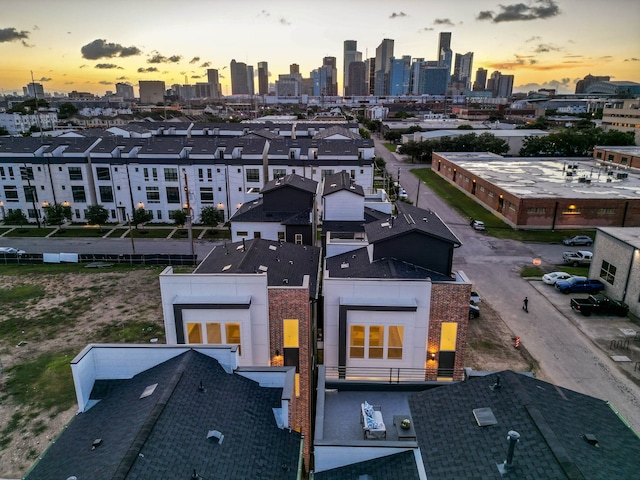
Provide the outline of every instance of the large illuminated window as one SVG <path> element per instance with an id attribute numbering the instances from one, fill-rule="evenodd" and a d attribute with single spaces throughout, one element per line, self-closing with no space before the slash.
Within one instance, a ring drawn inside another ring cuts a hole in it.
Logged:
<path id="1" fill-rule="evenodd" d="M 352 325 L 350 329 L 350 358 L 364 358 L 364 348 L 365 342 L 364 335 L 365 327 L 361 325 Z"/>
<path id="2" fill-rule="evenodd" d="M 238 345 L 238 351 L 241 355 L 241 342 L 240 323 L 231 323 L 209 322 L 205 323 L 193 322 L 186 322 L 186 337 L 188 343 L 219 344 L 234 344 Z"/>
<path id="3" fill-rule="evenodd" d="M 388 342 L 387 357 L 391 359 L 402 359 L 403 347 L 403 334 L 404 326 L 388 326 Z"/>
<path id="4" fill-rule="evenodd" d="M 349 331 L 349 357 L 353 359 L 396 359 L 401 360 L 403 355 L 404 333 L 404 326 L 392 325 L 387 326 L 379 325 L 351 325 Z"/>
<path id="5" fill-rule="evenodd" d="M 368 357 L 378 359 L 383 358 L 384 348 L 384 326 L 369 326 L 369 352 Z"/>
<path id="6" fill-rule="evenodd" d="M 187 323 L 187 333 L 188 343 L 203 343 L 202 332 L 202 327 L 200 323 Z"/>

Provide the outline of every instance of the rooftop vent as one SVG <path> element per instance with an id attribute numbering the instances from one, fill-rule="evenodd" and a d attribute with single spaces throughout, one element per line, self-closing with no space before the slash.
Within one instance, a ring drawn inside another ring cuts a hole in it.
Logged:
<path id="1" fill-rule="evenodd" d="M 227 264 L 229 265 L 225 265 L 222 270 L 222 271 L 226 271 L 230 269 L 231 268 L 231 264 Z"/>
<path id="2" fill-rule="evenodd" d="M 289 283 L 289 282 L 288 278 L 284 278 L 283 280 L 283 284 L 285 284 L 285 285 Z"/>
<path id="3" fill-rule="evenodd" d="M 224 437 L 224 436 L 220 431 L 216 430 L 210 430 L 207 435 L 207 439 L 213 439 L 217 440 L 220 445 L 222 444 Z"/>
<path id="4" fill-rule="evenodd" d="M 149 396 L 153 394 L 158 384 L 156 383 L 146 387 L 142 394 L 141 394 L 139 398 L 141 399 Z"/>
<path id="5" fill-rule="evenodd" d="M 260 265 L 258 268 L 258 270 L 263 271 L 261 272 L 266 272 L 268 269 L 268 267 L 263 265 Z"/>
<path id="6" fill-rule="evenodd" d="M 244 245 L 238 245 L 236 248 L 236 250 L 240 250 L 244 248 Z"/>
<path id="7" fill-rule="evenodd" d="M 381 222 L 381 227 L 390 227 L 390 223 L 388 222 L 383 222 L 382 224 Z"/>
<path id="8" fill-rule="evenodd" d="M 343 262 L 341 265 L 341 269 L 344 269 L 349 268 L 349 263 L 347 262 Z"/>
<path id="9" fill-rule="evenodd" d="M 585 434 L 581 437 L 590 445 L 592 445 L 596 447 L 599 447 L 598 441 L 594 434 Z"/>
<path id="10" fill-rule="evenodd" d="M 102 444 L 102 439 L 98 438 L 93 441 L 91 450 L 94 450 Z"/>
<path id="11" fill-rule="evenodd" d="M 205 394 L 206 390 L 204 386 L 202 381 L 201 380 L 198 387 L 198 391 Z"/>
<path id="12" fill-rule="evenodd" d="M 270 245 L 269 248 L 271 250 L 275 250 L 273 251 L 277 250 L 277 247 L 273 245 Z"/>

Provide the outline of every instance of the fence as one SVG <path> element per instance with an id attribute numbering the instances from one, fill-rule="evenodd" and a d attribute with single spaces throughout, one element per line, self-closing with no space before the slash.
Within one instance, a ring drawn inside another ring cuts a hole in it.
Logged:
<path id="1" fill-rule="evenodd" d="M 141 265 L 171 265 L 175 266 L 184 265 L 197 265 L 197 255 L 171 254 L 78 254 L 78 263 L 99 263 L 118 264 Z M 0 265 L 17 264 L 43 264 L 43 254 L 25 254 L 20 256 L 13 254 L 0 254 Z"/>

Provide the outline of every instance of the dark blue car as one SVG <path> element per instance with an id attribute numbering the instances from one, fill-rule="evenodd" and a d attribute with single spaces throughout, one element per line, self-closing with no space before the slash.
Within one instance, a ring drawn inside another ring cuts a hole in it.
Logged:
<path id="1" fill-rule="evenodd" d="M 585 277 L 576 276 L 565 280 L 560 280 L 556 282 L 555 287 L 560 292 L 565 294 L 572 293 L 588 293 L 590 294 L 599 292 L 605 289 L 605 285 L 598 280 L 592 280 Z"/>

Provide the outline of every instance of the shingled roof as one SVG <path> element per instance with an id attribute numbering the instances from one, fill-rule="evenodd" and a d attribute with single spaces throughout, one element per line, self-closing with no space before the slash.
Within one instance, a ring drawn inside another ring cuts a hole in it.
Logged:
<path id="1" fill-rule="evenodd" d="M 355 184 L 349 173 L 342 169 L 342 171 L 331 175 L 327 175 L 324 180 L 323 197 L 339 191 L 344 190 L 348 191 L 360 196 L 364 196 L 364 191 L 362 186 Z"/>
<path id="2" fill-rule="evenodd" d="M 220 273 L 258 273 L 267 272 L 268 286 L 302 286 L 304 275 L 309 275 L 309 288 L 310 296 L 314 299 L 317 295 L 320 259 L 320 249 L 316 247 L 259 239 L 252 239 L 242 242 L 236 242 L 216 247 L 203 261 L 194 272 L 203 274 Z"/>
<path id="3" fill-rule="evenodd" d="M 413 450 L 409 450 L 404 452 L 373 459 L 321 472 L 315 473 L 313 477 L 317 480 L 343 480 L 347 479 L 352 480 L 364 479 L 379 480 L 387 479 L 416 480 L 420 479 Z"/>
<path id="4" fill-rule="evenodd" d="M 126 380 L 96 382 L 92 395 L 100 401 L 88 410 L 77 415 L 25 478 L 30 480 L 61 478 L 109 480 L 114 478 L 144 480 L 191 478 L 194 472 L 203 479 L 224 478 L 296 479 L 301 437 L 298 432 L 278 428 L 272 409 L 281 407 L 282 389 L 260 387 L 257 383 L 240 375 L 226 373 L 216 360 L 194 350 L 190 350 Z M 225 436 L 222 443 L 206 437 L 210 430 L 217 430 Z M 145 388 L 157 384 L 152 394 L 144 398 L 140 397 Z"/>
<path id="5" fill-rule="evenodd" d="M 265 212 L 264 207 L 263 199 L 262 198 L 242 204 L 229 220 L 231 222 L 270 222 L 279 223 L 285 225 L 311 225 L 311 209 L 307 209 L 302 211 L 291 211 L 287 212 L 277 211 L 269 211 Z"/>
<path id="6" fill-rule="evenodd" d="M 266 183 L 262 190 L 263 193 L 279 188 L 282 188 L 287 186 L 299 189 L 311 193 L 316 193 L 317 186 L 317 182 L 311 179 L 295 174 L 290 174 L 277 179 L 274 179 Z"/>
<path id="7" fill-rule="evenodd" d="M 369 242 L 372 243 L 402 235 L 408 232 L 417 231 L 427 235 L 445 240 L 457 246 L 461 246 L 462 242 L 457 237 L 440 218 L 435 212 L 415 207 L 403 202 L 397 202 L 396 206 L 398 214 L 382 221 L 378 220 L 367 224 L 365 228 Z"/>
<path id="8" fill-rule="evenodd" d="M 513 468 L 507 477 L 522 479 L 623 479 L 638 478 L 640 453 L 640 439 L 617 416 L 607 402 L 536 379 L 509 371 L 499 373 L 410 395 L 409 404 L 420 450 L 429 480 L 446 479 L 505 479 L 498 471 L 497 464 L 502 464 L 506 458 L 508 449 L 507 434 L 511 429 L 521 434 L 513 458 Z M 474 409 L 490 409 L 497 423 L 480 427 L 474 416 Z"/>

